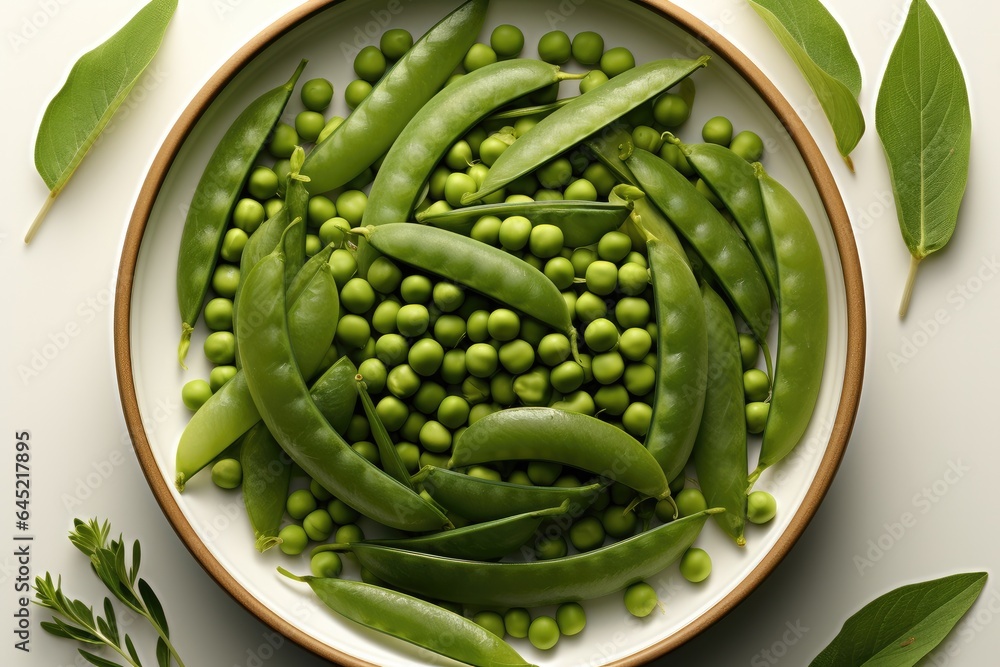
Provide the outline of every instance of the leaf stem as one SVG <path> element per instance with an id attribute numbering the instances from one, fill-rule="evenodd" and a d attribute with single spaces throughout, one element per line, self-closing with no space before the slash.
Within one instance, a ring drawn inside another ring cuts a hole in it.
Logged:
<path id="1" fill-rule="evenodd" d="M 53 190 L 48 194 L 42 207 L 27 232 L 24 239 L 25 245 L 30 244 L 39 230 L 41 225 L 55 201 L 59 193 L 59 190 Z"/>
<path id="2" fill-rule="evenodd" d="M 919 266 L 922 260 L 914 256 L 911 259 L 910 268 L 899 311 L 899 315 L 900 319 L 905 319 L 908 311 Z"/>

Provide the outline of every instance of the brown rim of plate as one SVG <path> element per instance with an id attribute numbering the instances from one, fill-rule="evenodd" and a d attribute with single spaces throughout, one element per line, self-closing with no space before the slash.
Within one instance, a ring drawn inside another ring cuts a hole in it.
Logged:
<path id="1" fill-rule="evenodd" d="M 846 450 L 860 401 L 865 357 L 866 326 L 864 294 L 859 256 L 850 220 L 834 178 L 820 150 L 795 111 L 763 73 L 744 54 L 704 22 L 666 0 L 630 0 L 648 8 L 686 31 L 720 56 L 748 82 L 782 122 L 798 148 L 825 206 L 836 240 L 843 269 L 848 315 L 847 359 L 841 399 L 826 451 L 804 501 L 785 532 L 757 567 L 722 600 L 689 625 L 661 641 L 613 664 L 617 667 L 639 666 L 683 645 L 729 613 L 775 569 L 803 533 L 826 494 Z M 115 303 L 114 344 L 118 384 L 125 420 L 144 474 L 160 506 L 175 531 L 203 568 L 228 594 L 267 625 L 318 656 L 351 667 L 376 667 L 331 647 L 290 624 L 243 588 L 209 551 L 173 499 L 168 484 L 157 467 L 140 416 L 133 378 L 130 341 L 132 286 L 142 238 L 154 204 L 166 175 L 187 136 L 223 88 L 266 47 L 306 20 L 344 0 L 312 0 L 291 11 L 248 42 L 200 90 L 173 127 L 159 151 L 141 189 L 128 228 L 119 270 Z"/>

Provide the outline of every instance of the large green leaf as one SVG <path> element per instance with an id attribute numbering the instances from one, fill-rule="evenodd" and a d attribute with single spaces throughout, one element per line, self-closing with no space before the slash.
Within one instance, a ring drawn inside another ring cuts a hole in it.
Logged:
<path id="1" fill-rule="evenodd" d="M 911 268 L 899 314 L 905 317 L 919 264 L 927 256 L 941 249 L 949 242 L 956 228 L 960 206 L 967 186 L 970 159 L 972 124 L 967 87 L 960 64 L 937 17 L 925 0 L 915 0 L 911 6 L 900 37 L 893 50 L 881 85 L 876 108 L 876 127 L 888 160 L 903 238 L 912 255 Z"/>
<path id="2" fill-rule="evenodd" d="M 167 26 L 177 6 L 177 0 L 152 0 L 112 37 L 80 58 L 71 70 L 66 82 L 47 107 L 40 126 L 35 146 L 35 166 L 50 191 L 44 206 L 26 235 L 25 242 L 30 242 L 52 204 L 131 90 L 159 48 Z"/>
<path id="3" fill-rule="evenodd" d="M 750 5 L 760 15 L 802 72 L 822 106 L 834 130 L 839 151 L 853 169 L 849 156 L 865 133 L 865 120 L 857 100 L 862 84 L 860 68 L 842 28 L 819 0 L 749 0 Z"/>
<path id="4" fill-rule="evenodd" d="M 839 667 L 845 665 L 864 667 L 908 667 L 914 665 L 941 642 L 977 599 L 986 582 L 987 574 L 982 572 L 955 575 L 931 581 L 901 587 L 872 601 L 849 619 L 835 638 L 811 663 L 809 667 Z"/>

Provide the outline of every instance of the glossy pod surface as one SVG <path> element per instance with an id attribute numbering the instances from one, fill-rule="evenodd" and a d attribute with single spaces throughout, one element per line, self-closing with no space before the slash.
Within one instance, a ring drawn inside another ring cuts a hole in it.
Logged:
<path id="1" fill-rule="evenodd" d="M 678 560 L 697 538 L 710 514 L 719 510 L 709 510 L 683 518 L 590 552 L 551 560 L 519 563 L 513 562 L 487 563 L 449 558 L 359 543 L 343 547 L 356 555 L 362 566 L 389 584 L 414 593 L 458 603 L 491 607 L 534 607 L 591 599 L 616 592 L 656 574 Z"/>

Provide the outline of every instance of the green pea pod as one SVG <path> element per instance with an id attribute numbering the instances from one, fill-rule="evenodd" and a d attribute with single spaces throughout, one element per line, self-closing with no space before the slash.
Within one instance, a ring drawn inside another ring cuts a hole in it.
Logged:
<path id="1" fill-rule="evenodd" d="M 357 454 L 329 424 L 317 407 L 296 364 L 290 341 L 285 305 L 283 252 L 278 250 L 256 266 L 248 277 L 243 300 L 238 307 L 248 316 L 255 311 L 259 324 L 240 316 L 237 335 L 240 339 L 247 385 L 265 423 L 286 452 L 299 466 L 323 487 L 359 512 L 378 522 L 397 529 L 418 532 L 437 530 L 450 525 L 444 516 L 418 495 Z"/>
<path id="2" fill-rule="evenodd" d="M 811 419 L 821 386 L 829 332 L 829 312 L 827 286 L 823 256 L 815 233 L 807 215 L 793 195 L 768 175 L 758 162 L 754 167 L 759 180 L 777 262 L 779 289 L 778 307 L 779 315 L 778 353 L 774 371 L 770 406 L 758 466 L 749 479 L 751 488 L 762 472 L 788 455 L 801 439 Z"/>
<path id="3" fill-rule="evenodd" d="M 497 159 L 477 192 L 464 195 L 462 204 L 470 204 L 501 189 L 514 180 L 532 171 L 578 144 L 609 124 L 681 81 L 698 69 L 707 65 L 709 57 L 704 56 L 696 60 L 656 60 L 624 72 L 606 83 L 578 97 L 540 122 L 519 139 Z"/>
<path id="4" fill-rule="evenodd" d="M 709 505 L 725 508 L 726 512 L 715 516 L 716 522 L 741 546 L 745 545 L 744 530 L 747 513 L 747 433 L 742 362 L 737 329 L 730 308 L 705 282 L 701 289 L 708 329 L 708 382 L 704 409 L 694 448 L 693 457 L 700 487 Z"/>
<path id="5" fill-rule="evenodd" d="M 483 26 L 489 4 L 488 0 L 470 0 L 459 7 L 433 27 L 383 76 L 370 93 L 332 134 L 315 146 L 306 159 L 302 173 L 311 179 L 308 185 L 310 193 L 317 194 L 341 187 L 361 174 L 389 150 L 412 118 L 444 85 L 451 74 L 462 62 Z"/>
<path id="6" fill-rule="evenodd" d="M 583 142 L 584 147 L 601 163 L 608 168 L 620 183 L 625 185 L 638 186 L 638 182 L 624 160 L 632 151 L 632 138 L 627 129 L 627 124 L 623 121 L 616 121 L 593 135 Z"/>
<path id="7" fill-rule="evenodd" d="M 282 543 L 278 535 L 284 515 L 292 473 L 292 461 L 284 452 L 262 422 L 258 422 L 245 437 L 241 448 L 240 459 L 243 472 L 242 493 L 245 507 L 254 532 L 256 549 L 262 553 Z"/>
<path id="8" fill-rule="evenodd" d="M 365 627 L 402 640 L 459 662 L 477 667 L 535 667 L 520 657 L 510 645 L 489 631 L 470 620 L 438 605 L 385 588 L 347 579 L 299 577 L 279 567 L 278 571 L 285 576 L 309 585 L 322 602 L 335 612 Z"/>
<path id="9" fill-rule="evenodd" d="M 701 257 L 760 344 L 769 360 L 766 339 L 772 314 L 770 295 L 766 281 L 755 259 L 743 240 L 728 221 L 695 188 L 691 182 L 665 161 L 642 149 L 635 149 L 627 159 L 627 164 L 636 176 L 647 195 Z"/>
<path id="10" fill-rule="evenodd" d="M 310 389 L 310 394 L 320 411 L 334 429 L 341 434 L 345 434 L 355 411 L 358 396 L 355 386 L 355 378 L 357 374 L 357 368 L 349 358 L 344 355 L 316 381 Z"/>
<path id="11" fill-rule="evenodd" d="M 508 517 L 420 537 L 382 540 L 366 540 L 365 543 L 453 558 L 481 561 L 497 560 L 521 548 L 535 535 L 544 520 L 567 515 L 570 503 L 565 500 L 561 506 Z M 325 545 L 315 549 L 313 553 L 331 549 Z"/>
<path id="12" fill-rule="evenodd" d="M 372 433 L 378 449 L 382 468 L 393 478 L 412 489 L 416 489 L 410 476 L 386 428 L 376 410 L 373 402 L 368 392 L 362 375 L 356 374 L 355 379 L 356 388 L 371 428 Z"/>
<path id="13" fill-rule="evenodd" d="M 372 186 L 363 220 L 365 226 L 376 226 L 409 220 L 434 169 L 452 145 L 485 116 L 508 103 L 543 87 L 577 76 L 560 72 L 558 67 L 532 59 L 515 59 L 486 66 L 466 75 L 440 92 L 414 116 L 387 154 Z M 359 275 L 366 277 L 367 268 L 376 256 L 362 239 L 358 251 Z"/>
<path id="14" fill-rule="evenodd" d="M 308 217 L 309 193 L 307 189 L 309 178 L 300 173 L 305 156 L 305 152 L 300 146 L 296 146 L 290 159 L 291 170 L 286 188 L 285 205 L 288 220 L 302 220 L 301 224 L 288 226 L 285 242 L 286 264 L 286 288 L 288 288 L 305 263 L 306 259 L 306 221 Z"/>
<path id="15" fill-rule="evenodd" d="M 260 421 L 260 416 L 251 396 L 242 368 L 208 400 L 192 417 L 181 436 L 176 455 L 176 487 L 182 492 L 186 482 L 216 458 L 223 450 Z M 339 293 L 328 262 L 333 248 L 327 248 L 309 261 L 293 282 L 287 297 L 292 345 L 302 372 L 311 376 L 316 370 L 331 345 L 339 317 Z M 255 323 L 257 318 L 255 313 L 251 313 Z"/>
<path id="16" fill-rule="evenodd" d="M 365 238 L 379 252 L 432 274 L 459 283 L 548 324 L 569 337 L 576 351 L 577 334 L 572 322 L 572 316 L 561 293 L 544 274 L 521 260 L 501 250 L 441 229 L 402 223 L 394 223 L 354 230 Z"/>
<path id="17" fill-rule="evenodd" d="M 549 104 L 511 109 L 493 114 L 484 120 L 487 122 L 502 121 L 533 116 L 545 117 L 572 102 L 576 97 L 562 99 Z"/>
<path id="18" fill-rule="evenodd" d="M 568 488 L 529 486 L 484 479 L 441 468 L 426 466 L 412 478 L 415 483 L 419 483 L 440 505 L 474 523 L 493 521 L 520 514 L 525 514 L 555 507 L 568 502 L 568 512 L 573 515 L 579 515 L 595 501 L 604 486 L 598 483 L 585 486 Z"/>
<path id="19" fill-rule="evenodd" d="M 455 559 L 357 542 L 339 546 L 341 550 L 353 553 L 364 568 L 390 585 L 421 595 L 463 604 L 499 608 L 544 606 L 596 598 L 620 591 L 634 583 L 651 577 L 678 560 L 697 538 L 709 516 L 723 510 L 714 508 L 657 527 L 629 538 L 589 552 L 545 561 L 486 563 Z"/>
<path id="20" fill-rule="evenodd" d="M 534 202 L 491 204 L 461 208 L 446 212 L 429 215 L 425 212 L 417 215 L 417 221 L 441 229 L 468 236 L 476 222 L 483 216 L 495 216 L 503 219 L 514 216 L 522 216 L 530 220 L 534 226 L 545 224 L 558 227 L 563 233 L 565 247 L 576 248 L 591 245 L 598 242 L 605 234 L 619 229 L 631 212 L 629 207 L 621 204 L 581 201 L 538 201 Z"/>
<path id="21" fill-rule="evenodd" d="M 626 226 L 626 231 L 633 240 L 633 244 L 640 247 L 646 244 L 649 237 L 658 239 L 671 247 L 686 261 L 686 255 L 681 242 L 675 230 L 638 187 L 625 184 L 620 184 L 613 189 L 609 196 L 609 201 L 616 203 L 627 203 L 632 209 L 631 224 Z"/>
<path id="22" fill-rule="evenodd" d="M 728 148 L 714 144 L 702 144 L 684 145 L 675 138 L 670 139 L 678 144 L 689 162 L 713 193 L 723 202 L 741 231 L 762 270 L 773 297 L 777 299 L 778 290 L 777 273 L 773 248 L 759 184 L 751 164 Z"/>
<path id="23" fill-rule="evenodd" d="M 467 428 L 454 446 L 449 468 L 463 467 L 489 462 L 515 460 L 535 460 L 561 463 L 612 479 L 653 498 L 662 499 L 670 495 L 668 482 L 656 460 L 639 442 L 623 431 L 608 423 L 586 415 L 539 407 L 506 409 L 486 416 Z"/>
<path id="24" fill-rule="evenodd" d="M 177 268 L 177 293 L 182 325 L 182 334 L 178 352 L 180 364 L 184 367 L 193 328 L 199 318 L 217 261 L 231 213 L 260 150 L 284 109 L 306 64 L 303 60 L 287 83 L 266 93 L 250 104 L 226 132 L 210 159 L 196 189 L 183 229 Z"/>
<path id="25" fill-rule="evenodd" d="M 666 478 L 672 480 L 682 473 L 691 455 L 702 419 L 705 402 L 709 351 L 704 307 L 698 285 L 690 269 L 679 254 L 665 242 L 652 239 L 647 244 L 659 339 L 657 343 L 657 385 L 654 396 L 651 422 L 645 441 L 646 447 L 659 464 Z"/>

